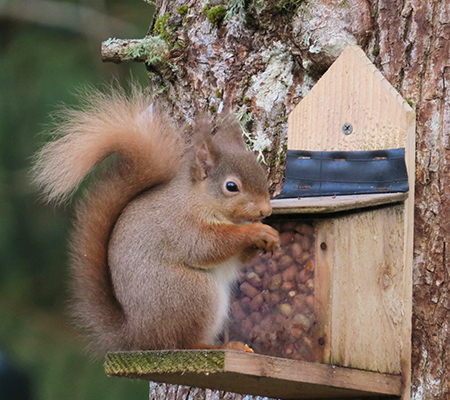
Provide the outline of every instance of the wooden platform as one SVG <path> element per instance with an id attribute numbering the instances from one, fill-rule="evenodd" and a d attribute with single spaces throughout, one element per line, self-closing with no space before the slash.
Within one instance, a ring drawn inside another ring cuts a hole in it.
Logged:
<path id="1" fill-rule="evenodd" d="M 400 396 L 402 391 L 401 376 L 371 372 L 322 364 L 304 362 L 226 350 L 169 350 L 165 351 L 129 352 L 108 353 L 105 362 L 106 375 L 140 379 L 205 388 L 211 388 L 239 393 L 266 396 L 281 399 L 321 399 L 381 396 Z"/>
<path id="2" fill-rule="evenodd" d="M 408 197 L 408 193 L 398 192 L 400 193 L 370 194 L 359 195 L 312 197 L 301 198 L 275 199 L 271 200 L 272 209 L 274 215 L 281 214 L 321 214 L 347 211 L 396 203 L 405 201 Z"/>

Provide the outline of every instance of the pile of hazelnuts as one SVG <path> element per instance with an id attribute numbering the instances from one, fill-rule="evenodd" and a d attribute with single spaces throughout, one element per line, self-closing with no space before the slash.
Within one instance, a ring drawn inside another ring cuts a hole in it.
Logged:
<path id="1" fill-rule="evenodd" d="M 315 265 L 314 258 L 315 238 L 312 224 L 302 221 L 278 221 L 270 224 L 280 232 L 281 246 L 274 252 L 259 255 L 245 268 L 238 282 L 231 305 L 231 320 L 229 324 L 229 334 L 230 340 L 242 341 L 250 346 L 256 353 L 261 354 L 307 361 L 317 361 L 320 357 L 321 347 L 314 338 L 315 323 L 314 306 L 314 270 Z"/>

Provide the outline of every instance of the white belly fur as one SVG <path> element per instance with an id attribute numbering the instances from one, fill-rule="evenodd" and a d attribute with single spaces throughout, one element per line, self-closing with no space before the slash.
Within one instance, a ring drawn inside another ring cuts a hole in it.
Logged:
<path id="1" fill-rule="evenodd" d="M 214 322 L 209 330 L 206 334 L 205 340 L 205 344 L 214 344 L 215 340 L 222 330 L 228 315 L 230 300 L 230 288 L 233 282 L 236 280 L 241 264 L 238 259 L 238 256 L 231 259 L 211 270 L 212 276 L 216 279 L 217 287 L 218 307 L 216 311 Z"/>

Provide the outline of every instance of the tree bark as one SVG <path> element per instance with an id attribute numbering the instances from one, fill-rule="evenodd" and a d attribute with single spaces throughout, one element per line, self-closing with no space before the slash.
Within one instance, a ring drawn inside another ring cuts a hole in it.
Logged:
<path id="1" fill-rule="evenodd" d="M 273 1 L 211 0 L 206 8 L 203 0 L 178 1 L 156 0 L 158 14 L 153 33 L 164 37 L 170 51 L 177 50 L 165 66 L 149 66 L 152 87 L 174 108 L 176 114 L 189 121 L 200 112 L 215 114 L 228 107 L 236 110 L 245 128 L 251 133 L 255 150 L 264 155 L 269 169 L 272 192 L 278 192 L 282 186 L 284 150 L 287 127 L 287 115 L 306 94 L 347 45 L 359 44 L 386 78 L 417 111 L 416 162 L 415 239 L 414 251 L 412 399 L 443 399 L 450 396 L 450 219 L 450 142 L 450 1 L 446 0 L 287 0 Z M 183 390 L 165 385 L 152 385 L 151 399 L 212 398 L 242 399 L 240 395 L 198 390 L 182 397 Z M 220 5 L 225 6 L 226 14 L 221 14 Z M 178 8 L 186 3 L 188 8 Z"/>

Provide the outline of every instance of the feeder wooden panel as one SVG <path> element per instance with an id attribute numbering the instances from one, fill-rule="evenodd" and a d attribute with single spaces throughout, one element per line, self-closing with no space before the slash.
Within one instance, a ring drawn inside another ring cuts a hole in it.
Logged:
<path id="1" fill-rule="evenodd" d="M 118 353 L 108 355 L 105 367 L 108 374 L 253 394 L 287 399 L 344 398 L 379 395 L 401 395 L 404 400 L 409 399 L 411 343 L 413 204 L 414 196 L 414 148 L 415 116 L 413 111 L 368 59 L 359 47 L 348 47 L 289 116 L 288 149 L 315 151 L 353 151 L 404 148 L 410 192 L 272 200 L 274 217 L 312 219 L 315 232 L 315 256 L 314 307 L 316 327 L 315 338 L 320 338 L 323 351 L 315 363 L 251 354 L 241 354 L 229 351 L 181 351 Z M 352 132 L 344 135 L 343 124 L 351 124 Z M 204 364 L 190 369 L 190 363 L 196 364 L 198 359 L 204 360 Z M 223 361 L 217 369 L 213 360 L 218 358 Z"/>
<path id="2" fill-rule="evenodd" d="M 371 211 L 361 212 L 344 217 L 321 220 L 316 225 L 317 232 L 316 261 L 316 280 L 318 288 L 315 293 L 316 309 L 316 316 L 325 338 L 325 351 L 323 362 L 367 370 L 401 374 L 404 342 L 404 336 L 408 330 L 409 323 L 404 318 L 406 313 L 404 293 L 406 289 L 403 264 L 403 204 Z"/>
<path id="3" fill-rule="evenodd" d="M 412 265 L 415 143 L 415 114 L 411 108 L 367 58 L 359 46 L 348 47 L 289 116 L 288 149 L 298 149 L 314 151 L 329 151 L 336 150 L 349 151 L 405 148 L 405 160 L 408 173 L 409 189 L 408 198 L 400 205 L 324 221 L 318 227 L 317 243 L 325 242 L 330 249 L 325 252 L 318 249 L 316 264 L 316 282 L 328 283 L 329 294 L 323 286 L 317 294 L 325 295 L 321 300 L 320 313 L 328 322 L 324 328 L 329 338 L 324 362 L 382 372 L 403 373 L 406 380 L 405 385 L 409 388 L 410 365 L 412 296 Z M 352 134 L 343 134 L 342 127 L 348 123 L 353 126 Z M 355 206 L 359 199 L 363 196 L 354 196 Z M 386 203 L 396 195 L 390 194 L 391 198 L 385 197 Z M 379 195 L 366 195 L 374 199 Z M 329 206 L 334 207 L 331 199 Z"/>

